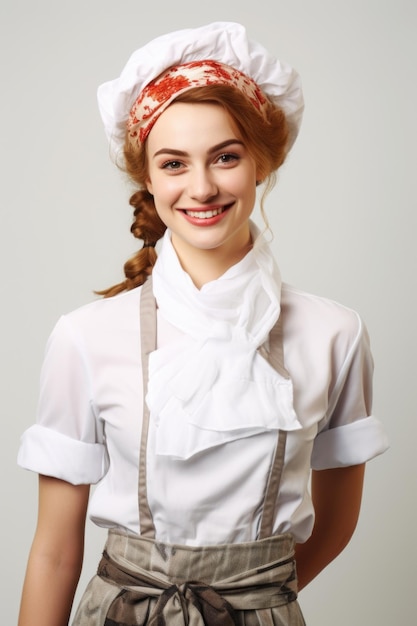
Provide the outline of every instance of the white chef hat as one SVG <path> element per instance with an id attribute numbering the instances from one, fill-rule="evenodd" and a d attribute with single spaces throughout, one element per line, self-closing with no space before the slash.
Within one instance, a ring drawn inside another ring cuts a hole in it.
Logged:
<path id="1" fill-rule="evenodd" d="M 117 156 L 123 146 L 128 125 L 132 135 L 143 140 L 158 117 L 180 91 L 172 92 L 166 97 L 159 96 L 159 101 L 155 102 L 154 89 L 149 100 L 149 85 L 174 66 L 180 66 L 180 71 L 187 66 L 194 69 L 193 80 L 189 81 L 188 89 L 203 83 L 195 78 L 195 62 L 213 61 L 231 71 L 233 78 L 229 83 L 239 87 L 246 84 L 253 94 L 254 84 L 273 102 L 283 110 L 288 124 L 290 148 L 296 137 L 301 123 L 304 105 L 300 78 L 294 69 L 270 55 L 262 45 L 249 39 L 244 26 L 233 22 L 215 22 L 204 26 L 180 30 L 163 35 L 151 41 L 131 55 L 119 78 L 104 83 L 98 89 L 98 103 L 105 130 L 113 151 Z M 249 81 L 239 79 L 239 74 L 249 77 Z M 207 73 L 207 68 L 200 63 L 203 72 Z M 183 84 L 181 91 L 186 91 Z"/>

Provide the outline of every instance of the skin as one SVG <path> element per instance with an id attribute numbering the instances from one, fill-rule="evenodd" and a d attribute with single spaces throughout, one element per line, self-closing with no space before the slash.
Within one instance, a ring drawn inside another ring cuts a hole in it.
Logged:
<path id="1" fill-rule="evenodd" d="M 84 548 L 84 532 L 90 485 L 81 485 L 75 486 L 55 478 L 39 476 L 39 487 L 38 522 L 29 557 L 23 591 L 18 626 L 62 626 L 67 625 L 77 584 L 79 579 L 82 564 Z"/>
<path id="2" fill-rule="evenodd" d="M 219 106 L 178 103 L 170 106 L 157 121 L 148 138 L 149 178 L 147 185 L 154 198 L 159 215 L 172 231 L 172 241 L 184 268 L 198 287 L 217 278 L 244 256 L 251 246 L 249 219 L 254 206 L 257 168 L 238 134 L 231 118 Z M 75 486 L 57 479 L 40 475 L 38 522 L 29 558 L 23 590 L 18 626 L 67 626 L 83 560 L 85 523 L 90 485 Z M 364 474 L 364 464 L 352 467 L 315 471 L 312 476 L 312 498 L 316 516 L 313 532 L 307 543 L 297 546 L 296 552 L 299 589 L 303 588 L 343 550 L 353 534 L 359 514 Z M 223 208 L 227 209 L 220 219 L 215 217 L 205 224 L 194 213 L 187 217 L 184 211 L 216 211 Z"/>
<path id="3" fill-rule="evenodd" d="M 317 471 L 313 471 L 311 485 L 312 497 L 315 513 L 315 522 L 312 534 L 306 543 L 296 545 L 296 558 L 299 590 L 303 589 L 311 581 L 332 561 L 341 553 L 350 540 L 356 527 L 359 516 L 362 494 L 365 468 L 365 464 L 353 466 Z"/>

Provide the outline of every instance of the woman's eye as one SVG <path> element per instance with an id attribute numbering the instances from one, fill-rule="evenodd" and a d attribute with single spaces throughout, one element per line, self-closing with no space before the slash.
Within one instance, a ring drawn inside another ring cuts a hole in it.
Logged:
<path id="1" fill-rule="evenodd" d="M 168 161 L 162 164 L 162 169 L 177 170 L 182 166 L 181 162 L 177 161 Z"/>
<path id="2" fill-rule="evenodd" d="M 225 153 L 221 155 L 220 156 L 218 160 L 220 163 L 224 163 L 226 164 L 234 162 L 238 160 L 239 159 L 238 155 L 231 153 Z"/>

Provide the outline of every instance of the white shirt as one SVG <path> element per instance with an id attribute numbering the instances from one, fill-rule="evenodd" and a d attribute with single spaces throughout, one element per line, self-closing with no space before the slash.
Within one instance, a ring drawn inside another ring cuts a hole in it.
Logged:
<path id="1" fill-rule="evenodd" d="M 43 365 L 37 422 L 23 434 L 17 461 L 22 467 L 76 484 L 98 483 L 91 498 L 89 513 L 94 523 L 104 527 L 120 527 L 139 533 L 139 519 L 137 489 L 139 448 L 143 399 L 142 388 L 139 305 L 141 287 L 115 297 L 95 301 L 61 318 L 50 336 Z M 296 541 L 305 541 L 311 533 L 314 514 L 308 490 L 309 468 L 322 469 L 363 463 L 387 449 L 386 436 L 378 420 L 371 416 L 371 382 L 373 365 L 366 330 L 357 313 L 334 302 L 282 285 L 281 314 L 283 318 L 285 364 L 293 382 L 295 410 L 303 428 L 288 433 L 284 468 L 274 523 L 274 532 L 293 532 Z M 158 457 L 153 452 L 154 427 L 151 423 L 148 445 L 148 496 L 158 540 L 193 545 L 248 541 L 256 539 L 263 495 L 277 434 L 272 430 L 220 445 L 186 460 Z M 158 314 L 158 348 L 177 340 L 182 334 Z"/>

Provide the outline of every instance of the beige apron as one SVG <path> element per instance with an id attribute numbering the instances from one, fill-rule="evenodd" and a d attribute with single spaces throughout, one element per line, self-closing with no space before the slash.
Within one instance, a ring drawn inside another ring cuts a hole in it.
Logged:
<path id="1" fill-rule="evenodd" d="M 286 433 L 279 430 L 275 453 L 266 488 L 258 539 L 253 542 L 195 547 L 162 543 L 155 539 L 155 529 L 147 498 L 146 463 L 149 411 L 144 400 L 139 470 L 139 486 L 140 536 L 122 530 L 110 530 L 97 574 L 90 582 L 82 598 L 72 626 L 305 626 L 297 600 L 297 584 L 294 555 L 294 540 L 290 534 L 272 536 L 274 514 L 284 460 Z M 149 353 L 156 349 L 156 305 L 152 290 L 152 282 L 149 278 L 142 288 L 141 299 L 141 335 L 143 382 L 143 396 L 146 396 Z M 289 377 L 283 365 L 282 330 L 279 321 L 270 333 L 270 351 L 262 353 L 283 376 Z"/>

